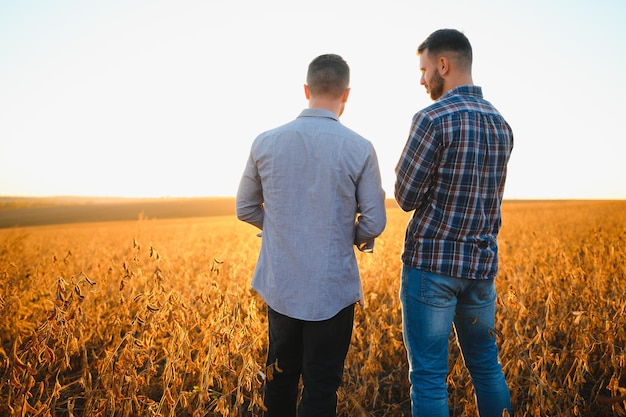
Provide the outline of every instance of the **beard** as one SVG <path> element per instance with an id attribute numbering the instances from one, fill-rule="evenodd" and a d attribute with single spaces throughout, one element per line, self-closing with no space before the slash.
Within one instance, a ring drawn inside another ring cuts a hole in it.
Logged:
<path id="1" fill-rule="evenodd" d="M 431 99 L 435 101 L 440 98 L 443 94 L 444 85 L 444 81 L 439 72 L 437 68 L 428 84 L 428 89 Z"/>

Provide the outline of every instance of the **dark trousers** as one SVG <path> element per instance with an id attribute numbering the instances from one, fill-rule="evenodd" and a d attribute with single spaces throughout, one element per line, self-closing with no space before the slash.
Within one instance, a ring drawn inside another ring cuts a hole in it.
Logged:
<path id="1" fill-rule="evenodd" d="M 322 321 L 304 321 L 288 317 L 268 308 L 269 344 L 267 366 L 277 363 L 278 369 L 274 369 L 272 380 L 266 382 L 264 399 L 267 410 L 264 417 L 295 417 L 297 412 L 299 417 L 336 417 L 337 397 L 337 390 L 342 382 L 344 361 L 350 344 L 354 318 L 354 305 L 350 305 L 330 319 Z M 297 407 L 300 375 L 302 376 L 303 390 L 299 407 Z"/>

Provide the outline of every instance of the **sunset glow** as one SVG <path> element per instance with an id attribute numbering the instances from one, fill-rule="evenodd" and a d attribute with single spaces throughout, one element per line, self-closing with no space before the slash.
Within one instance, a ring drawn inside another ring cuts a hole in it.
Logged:
<path id="1" fill-rule="evenodd" d="M 234 196 L 251 142 L 257 134 L 293 119 L 307 105 L 302 87 L 308 62 L 318 54 L 330 52 L 342 54 L 352 68 L 352 91 L 342 122 L 372 141 L 378 153 L 385 189 L 392 196 L 395 165 L 406 140 L 413 113 L 431 103 L 420 83 L 416 47 L 430 32 L 441 27 L 454 27 L 464 31 L 474 46 L 474 81 L 510 122 L 516 135 L 505 198 L 626 198 L 626 142 L 621 122 L 626 83 L 618 74 L 626 73 L 626 53 L 621 43 L 626 37 L 626 3 L 616 0 L 589 2 L 505 2 L 482 0 L 477 4 L 458 1 L 445 5 L 407 1 L 367 5 L 354 1 L 339 2 L 323 1 L 313 8 L 284 0 L 264 2 L 197 2 L 80 2 L 44 3 L 2 2 L 0 12 L 0 196 L 82 195 L 143 197 L 156 196 Z M 603 58 L 590 67 L 589 55 Z"/>

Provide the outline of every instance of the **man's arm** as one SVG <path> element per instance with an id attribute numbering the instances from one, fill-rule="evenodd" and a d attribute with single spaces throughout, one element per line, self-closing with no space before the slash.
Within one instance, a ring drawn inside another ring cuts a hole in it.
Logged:
<path id="1" fill-rule="evenodd" d="M 386 225 L 385 193 L 381 184 L 381 179 L 377 156 L 372 145 L 370 143 L 370 151 L 357 187 L 357 197 L 359 209 L 359 213 L 356 222 L 355 244 L 359 250 L 366 251 L 373 251 L 374 239 L 382 233 Z"/>
<path id="2" fill-rule="evenodd" d="M 239 220 L 252 224 L 262 230 L 264 217 L 262 185 L 252 155 L 250 155 L 239 185 L 236 198 L 236 213 Z"/>
<path id="3" fill-rule="evenodd" d="M 432 177 L 437 168 L 436 163 L 439 151 L 431 121 L 419 113 L 414 117 L 410 135 L 395 169 L 396 177 L 394 192 L 394 196 L 399 206 L 405 211 L 415 210 L 421 206 L 430 188 Z"/>

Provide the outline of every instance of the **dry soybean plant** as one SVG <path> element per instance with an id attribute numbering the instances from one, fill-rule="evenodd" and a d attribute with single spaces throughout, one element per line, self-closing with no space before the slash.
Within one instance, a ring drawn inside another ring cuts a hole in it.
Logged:
<path id="1" fill-rule="evenodd" d="M 263 384 L 275 369 L 265 367 L 266 321 L 264 302 L 248 287 L 260 245 L 255 229 L 228 216 L 202 219 L 162 220 L 6 229 L 0 231 L 0 398 L 0 416 L 261 416 Z M 625 416 L 626 394 L 626 301 L 622 287 L 626 277 L 626 202 L 582 202 L 506 202 L 503 208 L 504 224 L 500 237 L 501 272 L 496 280 L 499 293 L 495 336 L 517 416 Z M 410 416 L 409 387 L 398 297 L 402 240 L 409 214 L 390 208 L 389 223 L 373 254 L 357 254 L 363 278 L 365 304 L 356 310 L 353 342 L 346 361 L 344 383 L 339 392 L 339 411 L 342 416 Z M 472 387 L 460 353 L 451 334 L 448 384 L 451 416 L 476 416 Z"/>

